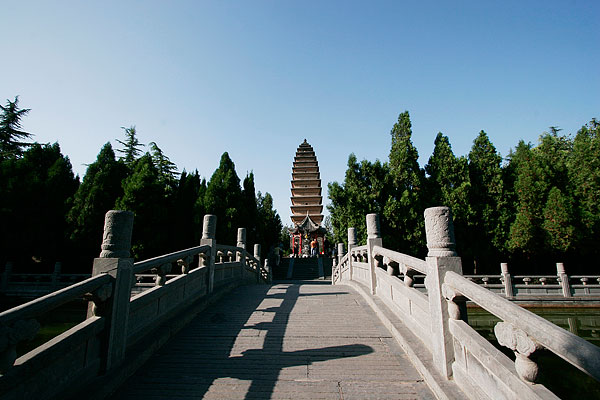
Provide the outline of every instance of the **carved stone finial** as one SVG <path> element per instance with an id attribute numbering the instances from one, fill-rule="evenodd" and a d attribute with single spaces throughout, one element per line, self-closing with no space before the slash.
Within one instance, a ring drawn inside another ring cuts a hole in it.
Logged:
<path id="1" fill-rule="evenodd" d="M 254 244 L 254 256 L 255 258 L 259 258 L 260 257 L 261 249 L 261 245 L 259 244 Z"/>
<path id="2" fill-rule="evenodd" d="M 507 274 L 509 273 L 508 268 L 508 264 L 506 263 L 501 263 L 501 274 Z"/>
<path id="3" fill-rule="evenodd" d="M 356 232 L 355 228 L 351 227 L 349 228 L 348 229 L 348 244 L 351 245 L 356 245 L 357 242 L 356 237 Z"/>
<path id="4" fill-rule="evenodd" d="M 565 274 L 566 274 L 566 269 L 565 271 L 564 263 L 556 263 L 557 273 L 558 275 Z"/>
<path id="5" fill-rule="evenodd" d="M 381 237 L 380 228 L 379 215 L 375 213 L 371 213 L 373 214 L 367 214 L 366 216 L 366 220 L 367 234 L 369 239 L 379 238 Z"/>
<path id="6" fill-rule="evenodd" d="M 448 206 L 427 208 L 424 213 L 427 245 L 429 251 L 427 256 L 434 257 L 447 257 L 456 256 L 455 247 L 455 241 L 451 210 Z"/>
<path id="7" fill-rule="evenodd" d="M 101 248 L 100 258 L 130 258 L 131 239 L 134 216 L 132 212 L 128 211 L 111 210 L 106 213 L 105 218 L 103 240 Z"/>
<path id="8" fill-rule="evenodd" d="M 529 358 L 535 351 L 541 347 L 536 341 L 532 339 L 522 330 L 509 323 L 503 322 L 498 322 L 494 328 L 494 332 L 499 344 L 508 348 L 514 351 L 516 356 L 515 363 L 515 367 L 517 372 L 522 379 L 528 382 L 535 382 L 538 374 L 539 368 L 537 364 Z"/>
<path id="9" fill-rule="evenodd" d="M 345 252 L 344 245 L 343 243 L 338 243 L 337 248 L 337 252 L 338 256 L 340 256 L 344 255 Z"/>
<path id="10" fill-rule="evenodd" d="M 203 225 L 202 239 L 215 239 L 215 236 L 217 219 L 216 215 L 214 215 L 208 214 L 204 216 Z"/>
<path id="11" fill-rule="evenodd" d="M 237 237 L 237 242 L 240 243 L 246 243 L 246 228 L 238 228 Z"/>

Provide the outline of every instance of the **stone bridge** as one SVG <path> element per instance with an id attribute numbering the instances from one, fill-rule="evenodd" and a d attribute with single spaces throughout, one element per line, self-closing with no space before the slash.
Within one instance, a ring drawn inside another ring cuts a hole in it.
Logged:
<path id="1" fill-rule="evenodd" d="M 130 212 L 110 211 L 106 217 L 102 253 L 94 262 L 92 277 L 0 314 L 0 399 L 130 398 L 222 398 L 294 398 L 361 399 L 371 398 L 476 399 L 550 399 L 559 397 L 537 381 L 539 368 L 535 359 L 540 352 L 552 352 L 594 379 L 600 381 L 600 348 L 508 301 L 505 297 L 462 276 L 461 259 L 456 255 L 450 210 L 444 206 L 424 210 L 429 253 L 424 260 L 384 248 L 380 235 L 378 216 L 370 213 L 366 218 L 368 237 L 365 245 L 357 245 L 353 228 L 349 229 L 347 252 L 340 244 L 330 283 L 322 280 L 272 283 L 269 262 L 260 260 L 260 246 L 255 244 L 251 255 L 246 249 L 245 230 L 240 227 L 236 246 L 217 244 L 215 236 L 216 217 L 207 214 L 204 219 L 202 238 L 199 246 L 135 263 L 129 256 L 133 217 Z M 32 338 L 39 328 L 37 318 L 78 297 L 89 301 L 86 320 L 24 355 L 16 354 L 17 344 Z M 483 308 L 501 320 L 494 329 L 498 343 L 514 353 L 514 361 L 467 325 L 466 301 Z M 136 276 L 146 273 L 154 275 L 154 286 L 143 291 L 135 290 Z M 426 277 L 421 288 L 415 282 L 419 275 Z M 174 276 L 169 274 L 175 265 L 182 271 Z"/>

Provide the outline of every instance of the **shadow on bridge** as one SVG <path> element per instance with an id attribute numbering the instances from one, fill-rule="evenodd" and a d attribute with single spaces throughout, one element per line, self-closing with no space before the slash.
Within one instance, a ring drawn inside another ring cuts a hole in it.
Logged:
<path id="1" fill-rule="evenodd" d="M 348 344 L 312 348 L 319 342 L 317 338 L 320 333 L 304 323 L 315 307 L 325 307 L 319 299 L 323 296 L 334 296 L 348 294 L 322 282 L 305 283 L 282 283 L 271 286 L 243 286 L 236 289 L 219 303 L 204 312 L 153 356 L 149 362 L 145 365 L 121 387 L 116 397 L 120 399 L 147 398 L 271 398 L 277 390 L 285 397 L 316 397 L 307 392 L 306 382 L 311 382 L 308 391 L 328 392 L 329 397 L 342 389 L 309 377 L 309 367 L 316 362 L 360 356 L 374 352 L 372 347 L 362 344 Z M 299 305 L 299 298 L 312 298 L 318 301 L 304 301 Z"/>

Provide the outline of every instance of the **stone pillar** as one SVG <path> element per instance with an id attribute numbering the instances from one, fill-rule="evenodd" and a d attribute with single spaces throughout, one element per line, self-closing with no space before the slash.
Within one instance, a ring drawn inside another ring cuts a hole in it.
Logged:
<path id="1" fill-rule="evenodd" d="M 558 263 L 556 264 L 557 270 L 557 274 L 562 290 L 564 298 L 565 297 L 572 297 L 570 285 L 569 281 L 569 277 L 567 276 L 565 268 L 563 263 Z"/>
<path id="2" fill-rule="evenodd" d="M 107 370 L 119 364 L 125 355 L 126 346 L 131 288 L 134 280 L 133 271 L 133 260 L 130 256 L 132 230 L 134 217 L 132 212 L 111 210 L 106 213 L 105 218 L 103 240 L 99 258 L 94 259 L 92 276 L 105 273 L 113 277 L 112 294 L 105 303 L 96 303 L 94 308 L 88 307 L 88 316 L 95 315 L 101 315 L 107 318 L 107 335 L 106 358 L 103 367 Z"/>
<path id="3" fill-rule="evenodd" d="M 258 284 L 260 281 L 260 276 L 261 256 L 261 245 L 259 244 L 255 244 L 254 247 L 254 259 L 255 257 L 257 261 L 256 268 L 256 277 Z"/>
<path id="4" fill-rule="evenodd" d="M 237 242 L 236 246 L 239 247 L 243 248 L 245 250 L 242 252 L 236 252 L 236 261 L 238 262 L 244 260 L 245 260 L 246 238 L 246 228 L 238 228 L 237 237 Z"/>
<path id="5" fill-rule="evenodd" d="M 55 262 L 54 268 L 51 279 L 51 286 L 53 290 L 56 290 L 59 283 L 61 271 L 62 263 L 60 262 Z"/>
<path id="6" fill-rule="evenodd" d="M 427 266 L 426 288 L 428 296 L 431 322 L 432 353 L 435 365 L 443 376 L 449 378 L 452 374 L 451 365 L 454 359 L 453 342 L 448 326 L 448 304 L 442 293 L 442 287 L 446 272 L 451 271 L 462 274 L 462 268 L 461 259 L 456 255 L 452 215 L 449 207 L 433 207 L 425 210 L 424 214 L 428 254 L 426 258 Z"/>
<path id="7" fill-rule="evenodd" d="M 266 283 L 271 283 L 272 281 L 272 274 L 271 267 L 269 264 L 269 260 L 267 257 L 264 261 L 264 269 L 266 272 L 267 277 L 266 278 Z M 260 278 L 260 273 L 259 276 Z"/>
<path id="8" fill-rule="evenodd" d="M 338 265 L 342 266 L 341 265 L 341 261 L 345 253 L 344 250 L 344 244 L 342 243 L 338 243 L 337 247 Z"/>
<path id="9" fill-rule="evenodd" d="M 202 237 L 200 241 L 200 245 L 207 245 L 211 247 L 207 254 L 209 259 L 208 262 L 208 293 L 212 293 L 214 288 L 214 275 L 215 269 L 216 247 L 216 227 L 217 219 L 216 215 L 208 214 L 204 216 L 203 223 L 203 228 Z"/>
<path id="10" fill-rule="evenodd" d="M 3 292 L 7 290 L 12 272 L 13 265 L 11 261 L 7 261 L 2 275 L 1 285 L 0 287 Z"/>
<path id="11" fill-rule="evenodd" d="M 511 298 L 514 296 L 511 276 L 509 273 L 508 268 L 508 264 L 506 263 L 501 263 L 501 275 L 505 290 L 505 295 L 507 298 Z"/>
<path id="12" fill-rule="evenodd" d="M 375 269 L 378 265 L 378 261 L 373 256 L 373 246 L 382 246 L 382 240 L 380 230 L 380 225 L 379 218 L 378 214 L 373 213 L 373 214 L 366 214 L 367 238 L 368 260 L 370 271 L 370 287 L 372 295 L 376 294 L 376 276 Z"/>
<path id="13" fill-rule="evenodd" d="M 349 229 L 348 227 L 348 251 L 349 275 L 349 279 L 352 280 L 353 278 L 353 262 L 351 250 L 357 244 L 356 237 L 356 231 L 354 227 L 350 227 Z"/>

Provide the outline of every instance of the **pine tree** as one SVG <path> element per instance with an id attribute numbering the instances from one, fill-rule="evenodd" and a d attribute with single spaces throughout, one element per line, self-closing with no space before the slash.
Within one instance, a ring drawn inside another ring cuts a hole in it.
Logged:
<path id="1" fill-rule="evenodd" d="M 498 224 L 503 190 L 502 172 L 501 168 L 502 158 L 490 140 L 486 133 L 482 130 L 474 141 L 468 157 L 469 161 L 469 175 L 470 187 L 469 200 L 472 210 L 468 231 L 471 236 L 469 242 L 478 243 L 475 248 L 474 255 L 478 274 L 497 270 L 498 249 L 504 245 L 506 234 Z"/>
<path id="2" fill-rule="evenodd" d="M 106 212 L 113 208 L 116 200 L 123 195 L 122 182 L 127 175 L 128 170 L 124 163 L 115 159 L 115 154 L 110 143 L 106 143 L 100 151 L 95 162 L 89 165 L 81 185 L 75 195 L 73 205 L 67 216 L 71 229 L 71 237 L 81 255 L 87 258 L 97 257 L 99 253 L 103 230 L 103 223 Z"/>
<path id="3" fill-rule="evenodd" d="M 126 165 L 132 168 L 135 161 L 142 153 L 141 147 L 145 146 L 140 143 L 136 136 L 137 134 L 136 127 L 134 126 L 128 127 L 130 128 L 120 127 L 125 131 L 126 139 L 127 140 L 123 141 L 116 139 L 118 143 L 126 147 L 123 149 L 118 149 L 117 152 L 124 154 L 120 159 L 120 160 L 124 161 Z"/>
<path id="4" fill-rule="evenodd" d="M 248 173 L 243 182 L 241 205 L 243 212 L 241 215 L 240 227 L 245 227 L 247 232 L 246 240 L 248 244 L 252 244 L 257 243 L 258 235 L 258 226 L 260 222 L 258 218 L 257 197 L 256 196 L 253 172 Z"/>
<path id="5" fill-rule="evenodd" d="M 153 162 L 150 154 L 146 153 L 134 163 L 133 170 L 123 182 L 123 196 L 116 201 L 116 209 L 134 211 L 135 218 L 132 242 L 132 254 L 137 259 L 143 259 L 166 253 L 174 249 L 170 248 L 170 233 L 169 212 L 171 208 L 171 198 L 167 196 L 164 187 L 159 178 L 159 173 Z"/>
<path id="6" fill-rule="evenodd" d="M 204 204 L 207 213 L 213 214 L 217 216 L 217 239 L 220 243 L 233 244 L 236 242 L 237 234 L 237 229 L 240 221 L 239 217 L 240 215 L 241 195 L 240 180 L 235 170 L 235 166 L 226 151 L 221 157 L 220 164 L 211 177 L 207 185 Z"/>
<path id="7" fill-rule="evenodd" d="M 173 190 L 176 184 L 177 175 L 178 175 L 176 166 L 163 152 L 154 141 L 149 143 L 150 148 L 150 152 L 153 162 L 157 169 L 159 174 L 159 180 L 164 184 L 166 189 L 169 191 Z"/>
<path id="8" fill-rule="evenodd" d="M 425 245 L 423 212 L 425 207 L 423 187 L 425 178 L 424 173 L 418 163 L 418 151 L 413 145 L 411 139 L 412 133 L 409 112 L 405 111 L 399 115 L 398 120 L 391 132 L 392 141 L 389 159 L 390 175 L 393 192 L 385 205 L 384 214 L 392 229 L 402 233 L 402 237 L 393 236 L 391 246 L 405 253 L 419 255 L 424 255 L 426 249 Z"/>
<path id="9" fill-rule="evenodd" d="M 23 153 L 23 148 L 31 144 L 22 142 L 22 140 L 31 138 L 32 134 L 21 130 L 22 126 L 21 119 L 29 113 L 30 109 L 20 109 L 18 105 L 19 96 L 15 96 L 14 101 L 7 100 L 6 106 L 0 105 L 2 112 L 0 116 L 0 160 L 9 157 L 20 157 Z"/>

